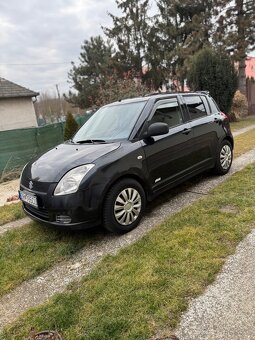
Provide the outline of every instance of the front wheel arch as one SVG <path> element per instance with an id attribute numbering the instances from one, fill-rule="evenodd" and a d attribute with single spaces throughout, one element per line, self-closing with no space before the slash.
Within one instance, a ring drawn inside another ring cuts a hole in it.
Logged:
<path id="1" fill-rule="evenodd" d="M 104 198 L 102 209 L 102 214 L 103 218 L 102 219 L 104 228 L 111 232 L 118 233 L 125 233 L 130 231 L 136 227 L 139 223 L 144 213 L 147 200 L 146 197 L 146 193 L 143 186 L 137 180 L 130 176 L 124 176 L 113 183 L 106 194 Z M 114 216 L 114 204 L 117 197 L 119 193 L 123 190 L 128 187 L 132 187 L 136 189 L 139 193 L 141 197 L 141 210 L 137 219 L 130 224 L 126 226 L 120 225 Z"/>

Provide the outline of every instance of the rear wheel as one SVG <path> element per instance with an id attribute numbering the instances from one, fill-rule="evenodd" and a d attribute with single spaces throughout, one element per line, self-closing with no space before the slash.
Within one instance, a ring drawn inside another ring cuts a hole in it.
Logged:
<path id="1" fill-rule="evenodd" d="M 224 140 L 220 145 L 217 152 L 216 164 L 214 169 L 216 173 L 216 174 L 223 175 L 227 173 L 230 169 L 232 164 L 233 156 L 233 148 L 230 142 L 226 140 Z"/>
<path id="2" fill-rule="evenodd" d="M 113 185 L 113 186 L 109 191 L 106 197 L 104 205 L 103 214 L 103 223 L 105 228 L 109 231 L 119 233 L 125 233 L 130 231 L 136 227 L 139 223 L 143 215 L 145 207 L 146 199 L 145 194 L 143 188 L 140 183 L 135 180 L 127 178 L 120 181 Z"/>

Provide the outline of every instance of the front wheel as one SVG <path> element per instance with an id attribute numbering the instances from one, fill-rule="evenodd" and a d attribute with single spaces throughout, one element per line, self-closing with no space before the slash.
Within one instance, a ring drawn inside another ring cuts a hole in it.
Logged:
<path id="1" fill-rule="evenodd" d="M 216 174 L 223 175 L 227 173 L 230 169 L 232 164 L 233 156 L 233 148 L 230 142 L 226 140 L 224 140 L 220 145 L 217 152 L 216 159 L 216 164 L 214 169 L 216 173 Z"/>
<path id="2" fill-rule="evenodd" d="M 118 233 L 125 233 L 130 231 L 136 227 L 139 223 L 143 215 L 145 208 L 146 199 L 143 187 L 135 180 L 127 178 L 120 181 L 113 185 L 113 186 L 109 191 L 106 197 L 103 210 L 103 222 L 104 226 L 108 231 Z"/>

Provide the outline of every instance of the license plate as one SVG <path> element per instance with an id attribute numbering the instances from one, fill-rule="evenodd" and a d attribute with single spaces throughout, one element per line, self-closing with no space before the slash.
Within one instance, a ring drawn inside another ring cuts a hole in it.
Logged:
<path id="1" fill-rule="evenodd" d="M 28 193 L 30 192 L 19 191 L 19 194 L 20 200 L 34 207 L 38 208 L 38 205 L 37 198 L 34 194 Z"/>

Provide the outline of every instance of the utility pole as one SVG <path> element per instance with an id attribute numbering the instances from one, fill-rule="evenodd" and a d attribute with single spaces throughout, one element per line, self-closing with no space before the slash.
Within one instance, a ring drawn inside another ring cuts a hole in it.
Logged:
<path id="1" fill-rule="evenodd" d="M 64 113 L 62 103 L 60 95 L 59 88 L 58 84 L 56 84 L 56 88 L 58 96 L 60 108 L 61 117 Z"/>

